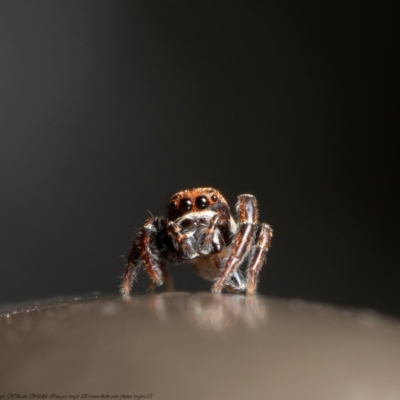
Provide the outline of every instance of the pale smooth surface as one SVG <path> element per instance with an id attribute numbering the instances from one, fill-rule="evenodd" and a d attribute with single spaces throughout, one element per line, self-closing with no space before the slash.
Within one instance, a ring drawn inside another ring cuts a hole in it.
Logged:
<path id="1" fill-rule="evenodd" d="M 347 311 L 324 305 L 254 296 L 171 293 L 173 294 L 135 295 L 127 301 L 117 298 L 83 299 L 60 301 L 55 305 L 43 303 L 4 312 L 0 319 L 0 397 L 12 393 L 68 396 L 97 395 L 124 395 L 132 399 L 142 394 L 154 399 L 313 399 L 352 400 L 375 399 L 400 399 L 400 323 L 369 311 Z"/>

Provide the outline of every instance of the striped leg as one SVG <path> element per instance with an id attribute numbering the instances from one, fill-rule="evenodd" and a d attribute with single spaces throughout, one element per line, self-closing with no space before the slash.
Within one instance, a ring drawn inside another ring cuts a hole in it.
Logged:
<path id="1" fill-rule="evenodd" d="M 255 294 L 256 292 L 258 275 L 265 260 L 270 244 L 273 233 L 269 225 L 262 223 L 259 230 L 258 234 L 258 238 L 254 249 L 250 263 L 247 270 L 247 294 Z"/>
<path id="2" fill-rule="evenodd" d="M 255 226 L 258 222 L 258 212 L 257 201 L 255 197 L 249 194 L 245 194 L 239 196 L 236 208 L 238 212 L 239 219 L 237 232 L 235 234 L 232 245 L 230 255 L 224 263 L 221 270 L 221 274 L 215 283 L 212 289 L 212 293 L 221 293 L 222 289 L 227 285 L 231 276 L 245 259 L 249 252 L 255 236 Z"/>
<path id="3" fill-rule="evenodd" d="M 159 266 L 162 272 L 163 281 L 166 285 L 166 289 L 168 292 L 172 292 L 176 289 L 174 289 L 174 284 L 171 276 L 168 270 L 165 262 L 161 262 Z M 153 280 L 151 280 L 148 288 L 147 289 L 147 293 L 154 293 L 157 286 L 157 283 Z"/>
<path id="4" fill-rule="evenodd" d="M 122 282 L 120 288 L 121 295 L 125 297 L 129 296 L 133 283 L 133 281 L 137 274 L 139 269 L 140 263 L 144 264 L 152 282 L 156 285 L 161 285 L 163 282 L 163 275 L 160 266 L 162 261 L 155 249 L 154 242 L 156 238 L 157 232 L 158 217 L 152 217 L 147 220 L 134 240 L 128 257 Z"/>

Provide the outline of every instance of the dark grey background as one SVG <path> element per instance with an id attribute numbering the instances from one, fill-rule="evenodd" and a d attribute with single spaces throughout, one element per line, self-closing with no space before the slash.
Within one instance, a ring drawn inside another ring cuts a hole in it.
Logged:
<path id="1" fill-rule="evenodd" d="M 267 265 L 262 271 L 260 292 L 274 296 L 302 298 L 352 306 L 370 307 L 400 316 L 399 265 L 399 149 L 394 139 L 399 132 L 398 91 L 397 39 L 394 27 L 398 23 L 394 11 L 377 2 L 268 2 L 261 6 L 244 2 L 123 1 L 0 1 L 0 229 L 0 303 L 51 296 L 116 291 L 132 236 L 149 214 L 162 214 L 169 196 L 181 189 L 205 185 L 218 187 L 233 205 L 239 193 L 252 193 L 258 197 L 262 220 L 271 224 L 276 232 Z M 173 268 L 178 290 L 209 289 L 209 284 L 196 277 L 187 266 Z M 142 273 L 138 289 L 145 288 L 147 277 Z"/>

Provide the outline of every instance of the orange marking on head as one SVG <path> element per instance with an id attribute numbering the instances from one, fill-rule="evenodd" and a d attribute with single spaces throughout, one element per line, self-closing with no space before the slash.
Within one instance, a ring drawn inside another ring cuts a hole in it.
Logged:
<path id="1" fill-rule="evenodd" d="M 170 200 L 170 204 L 176 209 L 178 209 L 182 200 L 185 199 L 189 200 L 191 203 L 191 211 L 200 211 L 204 208 L 199 208 L 196 204 L 196 199 L 203 196 L 208 200 L 209 205 L 219 202 L 227 203 L 225 199 L 219 191 L 213 188 L 209 187 L 203 187 L 201 188 L 194 188 L 181 191 L 173 195 Z"/>

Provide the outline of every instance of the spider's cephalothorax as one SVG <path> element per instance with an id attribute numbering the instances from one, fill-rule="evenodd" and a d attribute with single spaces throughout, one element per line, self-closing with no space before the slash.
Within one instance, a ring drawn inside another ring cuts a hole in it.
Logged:
<path id="1" fill-rule="evenodd" d="M 229 206 L 221 193 L 212 188 L 197 188 L 179 192 L 172 197 L 169 203 L 167 217 L 152 217 L 147 219 L 134 240 L 129 254 L 121 287 L 121 295 L 128 296 L 140 264 L 144 265 L 151 279 L 151 290 L 165 282 L 168 290 L 173 291 L 173 284 L 167 269 L 167 264 L 185 262 L 190 263 L 198 274 L 204 278 L 214 282 L 212 293 L 220 293 L 223 289 L 237 293 L 246 291 L 248 295 L 256 292 L 258 274 L 265 260 L 273 232 L 268 224 L 258 222 L 258 210 L 256 198 L 249 194 L 239 195 L 236 209 L 238 214 L 236 222 L 231 215 Z M 248 264 L 244 277 L 239 267 L 247 258 Z"/>

